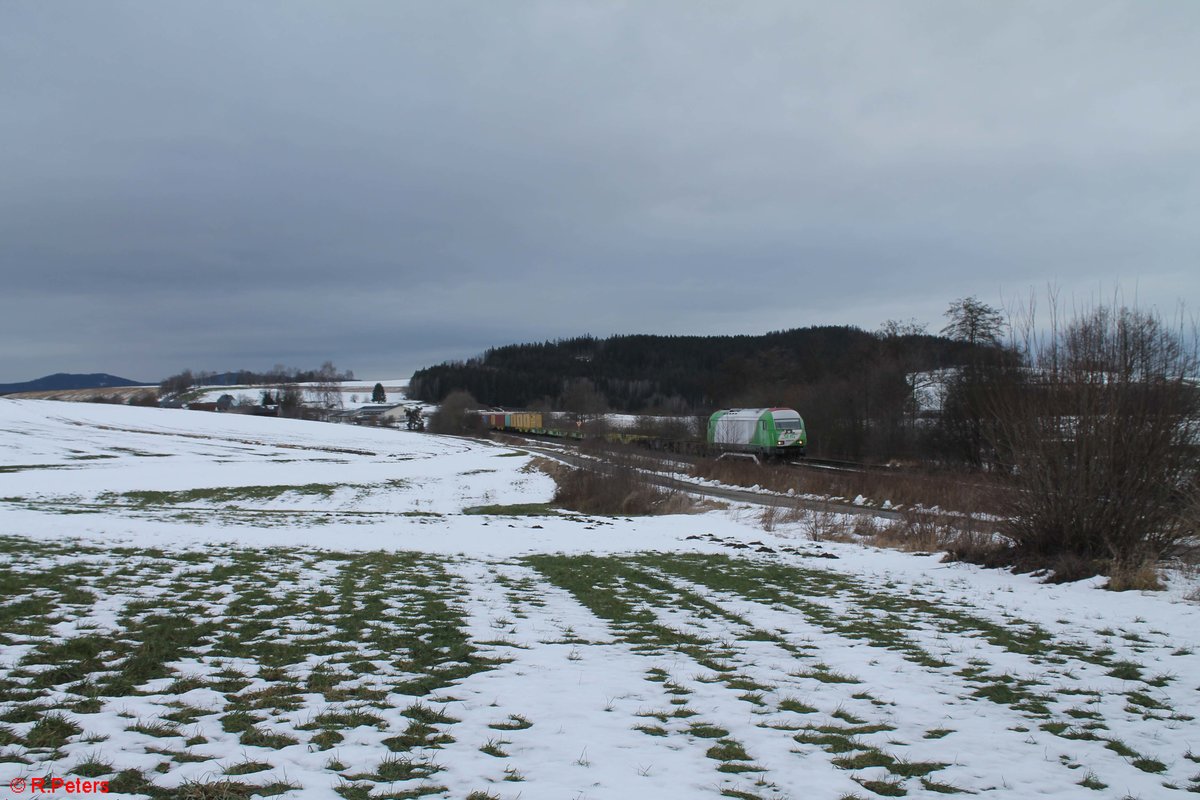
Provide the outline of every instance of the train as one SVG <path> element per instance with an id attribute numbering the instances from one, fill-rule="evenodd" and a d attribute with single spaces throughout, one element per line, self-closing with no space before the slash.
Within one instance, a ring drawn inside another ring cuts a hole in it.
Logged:
<path id="1" fill-rule="evenodd" d="M 803 419 L 798 412 L 789 408 L 777 407 L 773 408 L 731 409 L 716 411 L 710 416 L 707 427 L 706 443 L 711 447 L 728 451 L 750 452 L 761 456 L 805 456 L 808 437 Z"/>
<path id="2" fill-rule="evenodd" d="M 643 444 L 651 448 L 699 454 L 741 453 L 768 458 L 804 457 L 808 441 L 806 426 L 800 414 L 790 407 L 744 409 L 740 408 L 718 410 L 709 417 L 704 441 L 682 440 L 617 432 L 605 433 L 605 438 L 614 441 Z M 483 412 L 484 425 L 493 430 L 533 435 L 581 440 L 589 436 L 580 427 L 573 430 L 547 426 L 541 412 Z"/>

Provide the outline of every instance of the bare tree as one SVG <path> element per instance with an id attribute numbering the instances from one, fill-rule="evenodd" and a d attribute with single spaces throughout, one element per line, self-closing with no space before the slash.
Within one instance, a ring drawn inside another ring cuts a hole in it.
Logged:
<path id="1" fill-rule="evenodd" d="M 974 296 L 955 300 L 950 305 L 946 314 L 950 321 L 941 331 L 944 336 L 973 345 L 999 345 L 1005 324 L 1004 317 L 1000 311 L 980 301 Z"/>
<path id="2" fill-rule="evenodd" d="M 340 383 L 341 377 L 331 361 L 325 361 L 316 374 L 316 382 L 313 388 L 317 403 L 326 413 L 342 409 L 343 405 Z"/>
<path id="3" fill-rule="evenodd" d="M 926 335 L 928 326 L 914 318 L 906 320 L 889 319 L 882 323 L 876 335 L 885 340 L 893 340 L 905 337 Z"/>
<path id="4" fill-rule="evenodd" d="M 196 384 L 196 380 L 189 368 L 180 373 L 169 377 L 160 382 L 159 393 L 161 397 L 169 397 L 180 394 L 186 391 Z"/>
<path id="5" fill-rule="evenodd" d="M 1200 461 L 1197 456 L 1200 412 L 1196 334 L 1180 323 L 1171 327 L 1157 313 L 1103 304 L 1064 321 L 1055 304 L 1047 330 L 1038 326 L 1031 302 L 1019 326 L 1017 346 L 1025 364 L 1017 387 L 992 394 L 994 447 L 1009 464 L 1012 487 L 1006 532 L 1013 542 L 1015 558 L 1079 575 L 1108 572 L 1114 589 L 1136 584 L 1135 575 L 1153 574 L 1153 563 L 1197 535 Z"/>
<path id="6" fill-rule="evenodd" d="M 977 468 L 982 467 L 993 458 L 988 446 L 990 421 L 987 407 L 996 388 L 997 371 L 1005 364 L 1008 354 L 1001 347 L 1001 335 L 1005 327 L 1004 318 L 998 310 L 971 296 L 953 301 L 946 312 L 949 323 L 941 330 L 942 334 L 970 346 L 966 359 L 955 368 L 942 373 L 942 409 L 937 439 L 943 454 Z"/>

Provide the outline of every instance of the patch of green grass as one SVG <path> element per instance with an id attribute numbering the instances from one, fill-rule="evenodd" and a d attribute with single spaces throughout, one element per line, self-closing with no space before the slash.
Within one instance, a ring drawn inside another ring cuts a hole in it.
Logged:
<path id="1" fill-rule="evenodd" d="M 742 744 L 735 740 L 726 738 L 720 740 L 706 751 L 706 756 L 711 759 L 722 761 L 750 761 L 751 757 L 745 750 Z"/>
<path id="2" fill-rule="evenodd" d="M 407 707 L 400 713 L 409 718 L 429 725 L 438 724 L 453 724 L 460 721 L 445 713 L 444 709 L 437 709 L 418 702 Z M 524 719 L 514 714 L 510 719 Z"/>
<path id="3" fill-rule="evenodd" d="M 898 797 L 907 795 L 907 790 L 904 786 L 903 781 L 899 779 L 894 779 L 874 780 L 856 777 L 852 778 L 864 788 L 878 795 L 886 797 Z"/>
<path id="4" fill-rule="evenodd" d="M 212 760 L 213 756 L 205 755 L 199 755 L 184 751 L 174 750 L 164 747 L 149 746 L 145 748 L 146 752 L 170 757 L 174 761 L 178 763 L 196 763 Z"/>
<path id="5" fill-rule="evenodd" d="M 1050 713 L 1045 705 L 1046 697 L 1030 692 L 1027 688 L 1032 682 L 1015 679 L 1008 675 L 987 675 L 987 681 L 980 681 L 980 686 L 973 692 L 972 696 L 986 699 L 996 704 L 1005 705 L 1037 715 L 1044 716 Z"/>
<path id="6" fill-rule="evenodd" d="M 381 782 L 391 782 L 404 781 L 425 778 L 441 770 L 427 759 L 413 759 L 408 757 L 389 754 L 377 765 L 374 773 L 368 775 L 350 776 L 356 780 L 366 779 Z"/>
<path id="7" fill-rule="evenodd" d="M 29 470 L 48 469 L 68 469 L 70 465 L 56 464 L 34 464 L 30 465 L 4 465 L 0 466 L 0 474 L 13 473 Z M 7 501 L 20 500 L 20 498 L 3 498 Z"/>
<path id="8" fill-rule="evenodd" d="M 394 752 L 405 752 L 418 748 L 439 748 L 444 744 L 453 743 L 454 737 L 449 734 L 441 731 L 429 724 L 413 720 L 402 734 L 383 740 L 383 744 Z"/>
<path id="9" fill-rule="evenodd" d="M 81 776 L 85 778 L 97 778 L 111 773 L 114 771 L 112 762 L 103 759 L 96 753 L 92 753 L 86 758 L 75 765 L 71 768 L 70 773 Z"/>
<path id="10" fill-rule="evenodd" d="M 281 749 L 299 742 L 295 737 L 282 733 L 270 731 L 257 726 L 251 726 L 241 733 L 239 740 L 242 745 L 263 747 L 273 749 Z"/>
<path id="11" fill-rule="evenodd" d="M 82 729 L 78 725 L 66 718 L 63 714 L 56 712 L 48 712 L 41 716 L 24 738 L 26 746 L 31 749 L 45 749 L 56 750 L 64 746 L 70 738 L 81 733 Z"/>
<path id="12" fill-rule="evenodd" d="M 0 716 L 0 720 L 10 723 L 19 723 L 36 722 L 41 718 L 45 711 L 45 707 L 39 704 L 17 704 Z"/>
<path id="13" fill-rule="evenodd" d="M 193 707 L 186 704 L 179 703 L 175 711 L 162 715 L 163 720 L 179 724 L 191 724 L 201 717 L 210 715 L 217 712 L 209 710 Z"/>
<path id="14" fill-rule="evenodd" d="M 787 711 L 804 714 L 811 713 L 815 713 L 818 709 L 795 698 L 789 697 L 782 699 L 779 704 L 780 711 Z"/>
<path id="15" fill-rule="evenodd" d="M 332 730 L 322 730 L 311 737 L 309 742 L 320 750 L 328 750 L 335 746 L 344 740 L 344 736 L 339 732 Z"/>
<path id="16" fill-rule="evenodd" d="M 852 725 L 861 725 L 866 724 L 866 720 L 857 717 L 843 708 L 839 707 L 831 713 L 832 717 L 842 720 Z"/>
<path id="17" fill-rule="evenodd" d="M 1136 751 L 1124 744 L 1124 742 L 1118 739 L 1107 739 L 1105 747 L 1123 757 L 1128 758 L 1135 758 L 1140 757 Z"/>
<path id="18" fill-rule="evenodd" d="M 179 491 L 133 491 L 122 493 L 111 493 L 100 495 L 98 499 L 102 502 L 109 503 L 121 502 L 142 507 L 157 507 L 173 505 L 185 505 L 203 502 L 210 503 L 231 503 L 241 501 L 270 501 L 289 494 L 329 498 L 341 485 L 312 483 L 314 484 L 199 488 Z"/>
<path id="19" fill-rule="evenodd" d="M 181 736 L 181 731 L 174 725 L 170 723 L 162 721 L 154 721 L 144 722 L 140 720 L 135 724 L 125 729 L 128 731 L 135 732 L 158 738 L 167 738 Z"/>
<path id="20" fill-rule="evenodd" d="M 750 678 L 739 675 L 735 675 L 725 678 L 723 682 L 731 689 L 758 692 L 763 692 L 770 691 L 771 687 L 760 683 Z"/>
<path id="21" fill-rule="evenodd" d="M 759 764 L 730 761 L 720 763 L 716 768 L 718 772 L 735 774 L 748 773 L 762 773 L 767 770 Z"/>
<path id="22" fill-rule="evenodd" d="M 1133 662 L 1122 661 L 1114 663 L 1108 674 L 1111 677 L 1129 681 L 1141 680 L 1141 666 Z"/>
<path id="23" fill-rule="evenodd" d="M 794 677 L 814 679 L 824 683 L 839 684 L 853 684 L 862 683 L 859 679 L 853 676 L 838 672 L 829 668 L 823 664 L 817 664 L 813 668 L 800 670 L 790 674 Z"/>
<path id="24" fill-rule="evenodd" d="M 463 509 L 463 514 L 469 515 L 516 516 L 560 516 L 559 512 L 547 503 L 527 503 L 523 504 L 497 504 L 467 507 Z"/>
<path id="25" fill-rule="evenodd" d="M 897 759 L 893 764 L 888 767 L 889 772 L 896 776 L 905 777 L 920 777 L 928 775 L 929 773 L 941 770 L 949 765 L 945 763 L 935 762 L 912 762 L 902 759 Z"/>
<path id="26" fill-rule="evenodd" d="M 718 726 L 699 722 L 689 725 L 688 732 L 692 735 L 701 738 L 719 739 L 729 735 L 729 731 Z"/>
<path id="27" fill-rule="evenodd" d="M 497 757 L 507 757 L 508 753 L 503 750 L 503 746 L 512 743 L 502 738 L 500 739 L 488 739 L 486 743 L 479 748 L 480 752 Z"/>
<path id="28" fill-rule="evenodd" d="M 142 794 L 157 798 L 163 796 L 161 790 L 145 777 L 142 771 L 134 769 L 127 769 L 118 773 L 108 781 L 109 792 L 116 794 Z"/>
<path id="29" fill-rule="evenodd" d="M 204 781 L 186 780 L 170 794 L 181 800 L 241 800 L 245 798 L 275 796 L 300 789 L 300 786 L 283 782 L 276 782 L 263 786 L 220 779 L 222 780 Z"/>
<path id="30" fill-rule="evenodd" d="M 921 777 L 920 782 L 922 787 L 931 792 L 943 794 L 951 794 L 968 793 L 967 791 L 951 784 L 934 781 L 927 778 Z"/>
<path id="31" fill-rule="evenodd" d="M 222 728 L 225 732 L 232 733 L 242 733 L 257 724 L 264 721 L 263 717 L 258 716 L 242 711 L 236 711 L 223 715 L 219 720 Z"/>
<path id="32" fill-rule="evenodd" d="M 818 746 L 832 754 L 846 753 L 866 749 L 864 745 L 851 736 L 841 733 L 822 733 L 806 729 L 796 734 L 793 738 L 797 743 Z"/>
<path id="33" fill-rule="evenodd" d="M 246 760 L 223 769 L 223 774 L 229 776 L 237 776 L 274 769 L 272 765 L 266 762 Z"/>
<path id="34" fill-rule="evenodd" d="M 668 735 L 668 730 L 660 726 L 639 725 L 634 727 L 634 730 L 640 731 L 648 735 L 659 737 L 664 737 Z"/>
<path id="35" fill-rule="evenodd" d="M 375 714 L 360 708 L 354 708 L 341 711 L 326 711 L 313 718 L 311 722 L 299 726 L 300 730 L 351 728 L 362 726 L 369 727 L 375 727 L 382 730 L 386 727 L 384 720 Z"/>
<path id="36" fill-rule="evenodd" d="M 868 749 L 851 756 L 843 756 L 832 759 L 831 763 L 838 768 L 846 770 L 858 770 L 873 767 L 889 767 L 895 762 L 895 758 L 881 751 Z"/>
<path id="37" fill-rule="evenodd" d="M 488 727 L 496 730 L 522 730 L 532 727 L 533 723 L 521 715 L 512 714 L 506 720 L 501 722 L 488 724 Z"/>

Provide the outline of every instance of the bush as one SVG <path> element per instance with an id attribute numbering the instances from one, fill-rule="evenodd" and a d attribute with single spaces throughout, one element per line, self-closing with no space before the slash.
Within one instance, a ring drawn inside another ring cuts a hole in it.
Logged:
<path id="1" fill-rule="evenodd" d="M 432 432 L 444 434 L 481 434 L 484 430 L 483 420 L 477 411 L 479 404 L 468 391 L 454 391 L 446 397 L 429 419 L 429 427 Z"/>
<path id="2" fill-rule="evenodd" d="M 145 391 L 130 395 L 126 403 L 132 406 L 157 407 L 158 403 L 158 396 L 156 391 L 152 390 Z"/>
<path id="3" fill-rule="evenodd" d="M 1158 315 L 1122 307 L 1099 306 L 1064 323 L 1055 318 L 1045 333 L 1034 323 L 1032 310 L 1026 316 L 1019 350 L 1026 364 L 1012 388 L 994 395 L 993 446 L 1007 466 L 1008 491 L 1004 533 L 1013 541 L 1013 561 L 1028 566 L 1039 565 L 1075 574 L 1103 571 L 1113 576 L 1115 585 L 1147 585 L 1144 569 L 1196 536 L 1200 463 L 1196 455 L 1200 393 L 1194 381 L 1197 371 L 1197 348 L 1184 337 L 1182 326 L 1172 331 Z"/>
<path id="4" fill-rule="evenodd" d="M 554 502 L 564 508 L 588 514 L 636 516 L 641 515 L 684 513 L 691 509 L 693 504 L 690 498 L 682 492 L 656 485 L 646 475 L 628 467 L 607 465 L 593 469 L 567 468 L 555 469 L 551 473 L 557 484 Z"/>

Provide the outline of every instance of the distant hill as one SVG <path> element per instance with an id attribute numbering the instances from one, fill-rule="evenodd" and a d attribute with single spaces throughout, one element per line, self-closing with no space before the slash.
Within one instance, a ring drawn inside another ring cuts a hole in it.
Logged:
<path id="1" fill-rule="evenodd" d="M 104 373 L 80 374 L 57 373 L 34 380 L 18 383 L 0 384 L 0 395 L 24 392 L 73 390 L 84 389 L 141 386 L 147 384 Z"/>

